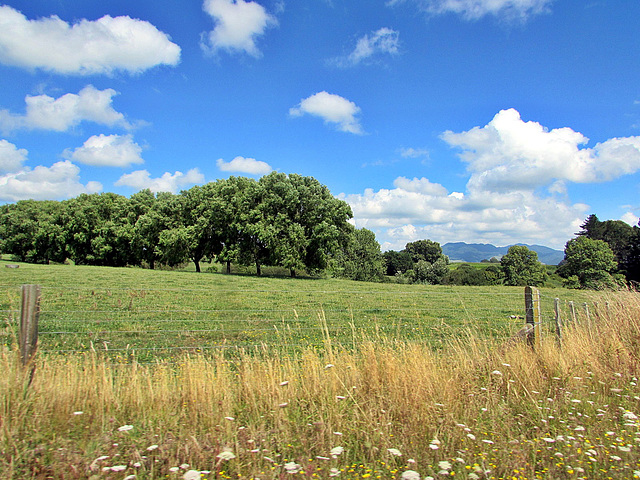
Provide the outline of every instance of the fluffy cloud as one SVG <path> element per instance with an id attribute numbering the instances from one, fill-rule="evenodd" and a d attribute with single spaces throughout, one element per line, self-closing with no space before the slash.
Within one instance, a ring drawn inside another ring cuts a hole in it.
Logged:
<path id="1" fill-rule="evenodd" d="M 520 242 L 546 245 L 560 249 L 578 230 L 590 208 L 585 204 L 569 202 L 566 186 L 571 183 L 594 183 L 605 182 L 640 171 L 640 137 L 612 138 L 589 148 L 587 137 L 569 128 L 548 129 L 536 122 L 524 122 L 516 110 L 502 110 L 486 125 L 458 133 L 447 131 L 441 137 L 451 146 L 461 150 L 460 157 L 467 166 L 469 176 L 465 191 L 449 193 L 446 188 L 425 178 L 396 178 L 393 189 L 366 190 L 361 194 L 341 195 L 352 207 L 356 226 L 373 229 L 385 249 L 402 249 L 407 242 L 422 238 L 430 238 L 440 242 L 461 241 L 487 242 L 502 245 Z M 623 220 L 637 223 L 637 217 L 627 213 Z"/>
<path id="2" fill-rule="evenodd" d="M 551 4 L 554 0 L 388 0 L 386 4 L 392 6 L 400 3 L 409 2 L 415 3 L 423 10 L 432 15 L 451 13 L 457 14 L 468 20 L 476 20 L 488 15 L 510 19 L 518 19 L 524 21 L 531 15 L 541 14 L 548 11 Z"/>
<path id="3" fill-rule="evenodd" d="M 93 193 L 100 192 L 103 187 L 99 182 L 89 182 L 85 185 L 80 183 L 79 175 L 80 169 L 70 161 L 62 161 L 54 164 L 50 167 L 38 166 L 33 169 L 25 168 L 17 172 L 7 174 L 0 176 L 0 199 L 6 201 L 17 201 L 25 199 L 45 200 L 50 199 L 71 198 L 83 193 Z"/>
<path id="4" fill-rule="evenodd" d="M 529 191 L 548 186 L 552 192 L 561 189 L 562 182 L 591 183 L 608 181 L 640 170 L 640 137 L 613 138 L 590 148 L 581 148 L 589 139 L 567 127 L 549 130 L 536 122 L 523 122 L 516 109 L 502 110 L 485 127 L 477 127 L 462 133 L 445 132 L 442 137 L 448 144 L 462 150 L 460 157 L 468 166 L 471 176 L 467 187 L 471 191 L 488 191 L 503 192 L 516 190 Z"/>
<path id="5" fill-rule="evenodd" d="M 255 41 L 256 37 L 263 35 L 266 29 L 271 26 L 277 25 L 277 20 L 272 15 L 268 14 L 264 7 L 254 1 L 236 0 L 204 0 L 203 9 L 214 19 L 215 25 L 214 29 L 202 38 L 202 48 L 213 53 L 221 50 L 245 52 L 252 56 L 257 57 L 261 56 L 261 52 L 257 47 Z"/>
<path id="6" fill-rule="evenodd" d="M 100 135 L 92 136 L 84 142 L 83 146 L 71 151 L 67 149 L 64 153 L 65 158 L 89 165 L 98 166 L 127 167 L 133 164 L 139 164 L 144 162 L 140 155 L 142 151 L 142 147 L 135 143 L 131 135 Z"/>
<path id="7" fill-rule="evenodd" d="M 140 170 L 127 174 L 122 175 L 119 180 L 114 184 L 117 186 L 126 186 L 134 188 L 138 190 L 149 189 L 154 192 L 168 192 L 177 193 L 179 189 L 185 186 L 204 182 L 204 175 L 200 173 L 198 169 L 196 168 L 190 170 L 185 174 L 177 170 L 174 174 L 166 172 L 159 178 L 151 178 L 150 173 L 146 170 Z"/>
<path id="8" fill-rule="evenodd" d="M 519 242 L 543 244 L 559 248 L 578 230 L 588 209 L 587 205 L 579 204 L 571 205 L 550 197 L 541 198 L 530 192 L 496 193 L 477 193 L 466 195 L 459 192 L 448 193 L 445 188 L 424 178 L 411 180 L 401 177 L 395 180 L 395 189 L 367 190 L 362 194 L 341 195 L 340 197 L 351 205 L 357 228 L 365 227 L 374 230 L 384 249 L 401 250 L 407 242 L 423 238 L 428 238 L 444 243 L 455 241 L 471 241 L 492 243 L 502 245 Z"/>
<path id="9" fill-rule="evenodd" d="M 290 109 L 289 114 L 296 117 L 306 114 L 322 118 L 327 123 L 337 124 L 338 130 L 356 134 L 364 134 L 363 130 L 356 116 L 360 113 L 360 108 L 354 103 L 338 95 L 332 94 L 322 91 L 302 100 L 297 106 Z"/>
<path id="10" fill-rule="evenodd" d="M 238 156 L 229 162 L 225 162 L 222 158 L 217 160 L 217 166 L 221 171 L 246 173 L 253 175 L 264 175 L 270 173 L 272 170 L 271 166 L 264 162 L 251 158 L 247 158 L 240 156 Z"/>
<path id="11" fill-rule="evenodd" d="M 47 95 L 25 96 L 26 111 L 24 115 L 13 114 L 6 110 L 0 110 L 0 129 L 5 132 L 20 129 L 37 129 L 50 130 L 62 132 L 68 130 L 83 121 L 88 121 L 104 125 L 129 129 L 133 126 L 125 119 L 124 115 L 113 109 L 112 100 L 117 93 L 114 89 L 97 90 L 93 85 L 88 85 L 77 94 L 68 93 L 56 99 Z"/>
<path id="12" fill-rule="evenodd" d="M 335 59 L 336 64 L 343 67 L 354 66 L 360 63 L 368 60 L 375 56 L 386 54 L 397 55 L 399 48 L 399 33 L 389 28 L 383 27 L 369 34 L 365 35 L 358 40 L 354 49 L 349 55 Z"/>
<path id="13" fill-rule="evenodd" d="M 19 149 L 13 144 L 3 139 L 0 142 L 0 172 L 14 172 L 20 170 L 25 160 L 27 159 L 28 151 L 24 149 Z"/>
<path id="14" fill-rule="evenodd" d="M 79 75 L 102 74 L 111 74 L 117 71 L 125 71 L 131 73 L 138 73 L 158 65 L 176 65 L 180 59 L 180 47 L 170 41 L 169 37 L 148 22 L 126 16 L 112 17 L 107 15 L 95 21 L 83 19 L 71 25 L 56 16 L 34 20 L 29 20 L 20 12 L 8 6 L 0 6 L 0 63 L 31 69 L 37 68 L 61 74 Z"/>

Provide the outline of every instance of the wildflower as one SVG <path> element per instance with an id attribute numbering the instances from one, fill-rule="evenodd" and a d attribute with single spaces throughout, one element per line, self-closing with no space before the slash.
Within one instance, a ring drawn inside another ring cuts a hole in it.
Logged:
<path id="1" fill-rule="evenodd" d="M 127 431 L 133 430 L 132 429 L 134 428 L 133 425 L 124 425 L 120 427 L 119 426 L 118 431 L 122 432 Z"/>
<path id="2" fill-rule="evenodd" d="M 631 450 L 631 448 L 627 446 L 620 446 L 617 448 L 621 451 L 626 452 L 630 452 Z"/>
<path id="3" fill-rule="evenodd" d="M 184 463 L 180 465 L 180 469 L 186 470 L 191 466 L 188 464 Z"/>
<path id="4" fill-rule="evenodd" d="M 159 446 L 156 444 L 152 444 L 154 445 L 151 445 L 145 450 L 150 451 L 156 450 Z"/>
<path id="5" fill-rule="evenodd" d="M 85 412 L 81 411 L 77 411 L 73 412 L 73 415 L 81 415 Z"/>
<path id="6" fill-rule="evenodd" d="M 402 473 L 401 478 L 403 480 L 420 480 L 420 476 L 419 473 L 413 470 L 406 470 L 406 471 Z"/>
<path id="7" fill-rule="evenodd" d="M 472 472 L 468 475 L 469 480 L 479 480 L 480 478 L 476 473 Z"/>
<path id="8" fill-rule="evenodd" d="M 183 476 L 183 480 L 200 480 L 201 476 L 200 477 L 200 472 L 196 470 L 188 470 Z"/>
<path id="9" fill-rule="evenodd" d="M 280 386 L 285 386 L 289 384 L 289 381 L 284 381 L 280 383 Z"/>
<path id="10" fill-rule="evenodd" d="M 125 480 L 134 480 L 138 477 L 134 474 L 130 475 L 128 475 L 128 476 L 123 479 Z"/>
<path id="11" fill-rule="evenodd" d="M 416 460 L 411 458 L 407 460 L 407 463 L 410 464 L 415 464 L 416 462 Z"/>
<path id="12" fill-rule="evenodd" d="M 123 471 L 127 469 L 127 466 L 125 465 L 118 465 L 110 467 L 110 470 L 113 472 L 119 472 Z"/>
<path id="13" fill-rule="evenodd" d="M 548 443 L 554 443 L 556 439 L 545 437 L 543 438 L 542 439 L 542 440 Z"/>
<path id="14" fill-rule="evenodd" d="M 235 421 L 235 418 L 233 417 L 227 416 L 229 417 L 225 417 L 226 420 L 231 421 Z"/>
<path id="15" fill-rule="evenodd" d="M 180 470 L 179 467 L 174 466 L 169 468 L 169 472 L 173 473 L 177 473 Z"/>
<path id="16" fill-rule="evenodd" d="M 483 439 L 482 442 L 489 444 L 493 444 L 495 443 L 491 440 L 487 439 Z"/>
<path id="17" fill-rule="evenodd" d="M 344 452 L 344 448 L 341 446 L 337 446 L 339 447 L 334 447 L 330 452 L 331 456 L 334 458 L 335 458 L 340 455 Z"/>
<path id="18" fill-rule="evenodd" d="M 221 460 L 229 461 L 237 457 L 230 450 L 226 449 L 225 449 L 216 456 Z"/>
<path id="19" fill-rule="evenodd" d="M 585 427 L 581 426 L 577 426 L 574 430 L 575 431 L 585 431 Z"/>
<path id="20" fill-rule="evenodd" d="M 501 376 L 503 374 L 498 370 L 495 370 L 491 372 L 493 375 Z"/>
<path id="21" fill-rule="evenodd" d="M 331 468 L 329 474 L 330 477 L 334 477 L 339 476 L 341 472 L 336 468 L 334 467 L 335 468 Z"/>
<path id="22" fill-rule="evenodd" d="M 627 412 L 623 414 L 623 418 L 630 420 L 634 420 L 638 419 L 638 416 L 633 413 L 629 411 L 627 411 Z"/>
<path id="23" fill-rule="evenodd" d="M 336 431 L 332 433 L 335 435 L 341 436 L 344 435 L 340 432 Z"/>
<path id="24" fill-rule="evenodd" d="M 448 471 L 449 470 L 452 468 L 452 464 L 450 462 L 446 461 L 442 461 L 438 462 L 438 467 L 442 470 Z"/>
<path id="25" fill-rule="evenodd" d="M 327 369 L 332 368 L 335 366 L 332 364 L 326 364 L 324 368 Z"/>
<path id="26" fill-rule="evenodd" d="M 328 457 L 320 456 L 316 456 L 316 459 L 321 460 L 330 460 L 330 458 Z"/>
<path id="27" fill-rule="evenodd" d="M 389 448 L 387 449 L 390 454 L 396 456 L 402 456 L 402 453 L 397 449 L 393 448 Z"/>
<path id="28" fill-rule="evenodd" d="M 472 440 L 476 440 L 475 434 L 474 436 L 472 433 L 468 433 L 467 436 L 468 438 Z"/>
<path id="29" fill-rule="evenodd" d="M 617 461 L 621 461 L 622 459 L 621 457 L 614 455 L 612 455 L 610 456 L 611 460 Z"/>
<path id="30" fill-rule="evenodd" d="M 284 467 L 286 472 L 291 474 L 295 474 L 300 472 L 302 468 L 301 465 L 298 464 L 294 462 L 289 462 L 284 465 Z"/>
<path id="31" fill-rule="evenodd" d="M 346 398 L 347 397 L 343 396 L 338 395 L 337 397 L 336 395 L 336 398 L 338 401 L 346 399 Z"/>
<path id="32" fill-rule="evenodd" d="M 289 403 L 285 402 L 280 404 L 279 405 L 280 408 L 284 408 L 288 406 L 288 404 Z"/>

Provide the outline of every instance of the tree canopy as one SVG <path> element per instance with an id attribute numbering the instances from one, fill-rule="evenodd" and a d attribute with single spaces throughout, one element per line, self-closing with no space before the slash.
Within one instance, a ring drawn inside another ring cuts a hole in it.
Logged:
<path id="1" fill-rule="evenodd" d="M 241 177 L 234 177 L 194 187 L 177 194 L 141 191 L 128 198 L 114 193 L 84 194 L 66 201 L 23 201 L 0 206 L 0 245 L 2 251 L 22 261 L 41 263 L 69 259 L 78 264 L 114 266 L 143 265 L 153 268 L 158 264 L 174 266 L 191 259 L 199 272 L 201 261 L 216 260 L 229 266 L 232 261 L 245 265 L 254 264 L 259 275 L 262 265 L 284 266 L 293 274 L 298 270 L 317 271 L 325 269 L 332 258 L 356 236 L 369 243 L 362 233 L 354 234 L 348 221 L 353 215 L 347 203 L 332 196 L 327 187 L 311 177 L 274 172 L 257 180 Z"/>
<path id="2" fill-rule="evenodd" d="M 514 286 L 539 286 L 543 284 L 547 277 L 546 268 L 538 259 L 537 253 L 522 245 L 515 245 L 510 247 L 507 254 L 502 257 L 501 262 L 504 278 L 504 284 Z"/>

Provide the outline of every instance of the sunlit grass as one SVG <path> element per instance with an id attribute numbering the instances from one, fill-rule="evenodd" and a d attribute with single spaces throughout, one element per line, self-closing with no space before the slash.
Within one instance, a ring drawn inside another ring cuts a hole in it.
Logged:
<path id="1" fill-rule="evenodd" d="M 349 349 L 327 340 L 321 348 L 307 348 L 298 353 L 241 351 L 231 360 L 220 352 L 208 356 L 186 355 L 172 361 L 160 360 L 150 365 L 113 365 L 96 354 L 63 356 L 39 355 L 31 385 L 27 387 L 31 370 L 22 371 L 15 351 L 5 347 L 0 352 L 0 477 L 5 478 L 119 478 L 139 479 L 176 478 L 279 479 L 283 478 L 404 479 L 431 478 L 509 479 L 640 478 L 640 388 L 638 384 L 640 357 L 640 303 L 635 293 L 612 296 L 608 313 L 565 328 L 561 350 L 554 338 L 548 335 L 537 353 L 525 345 L 469 335 L 448 342 L 438 350 L 417 343 L 373 338 Z"/>

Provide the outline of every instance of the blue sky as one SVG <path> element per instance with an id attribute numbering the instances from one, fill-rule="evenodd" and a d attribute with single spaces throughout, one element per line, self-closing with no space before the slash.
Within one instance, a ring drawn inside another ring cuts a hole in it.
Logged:
<path id="1" fill-rule="evenodd" d="M 504 245 L 519 242 L 562 248 L 589 214 L 636 224 L 640 211 L 640 37 L 637 33 L 640 2 L 621 0 L 260 0 L 126 1 L 16 0 L 0 5 L 0 203 L 26 199 L 65 199 L 86 192 L 114 192 L 128 196 L 144 188 L 175 192 L 231 175 L 255 177 L 274 171 L 313 176 L 352 206 L 356 226 L 372 229 L 384 249 L 402 249 L 407 242 L 427 238 L 442 243 L 461 241 Z"/>

